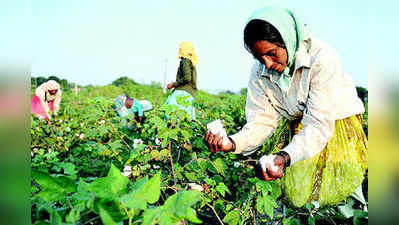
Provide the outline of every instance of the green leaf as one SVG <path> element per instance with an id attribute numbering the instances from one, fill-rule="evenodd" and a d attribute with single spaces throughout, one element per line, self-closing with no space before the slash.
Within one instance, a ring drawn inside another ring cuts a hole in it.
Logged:
<path id="1" fill-rule="evenodd" d="M 213 181 L 215 180 L 208 178 L 206 178 L 204 179 L 206 183 L 212 186 L 215 186 L 216 185 L 216 181 Z"/>
<path id="2" fill-rule="evenodd" d="M 140 152 L 136 149 L 132 149 L 134 150 L 131 150 L 129 158 L 126 162 L 125 165 L 129 165 L 130 163 L 131 162 L 136 159 L 140 156 Z"/>
<path id="3" fill-rule="evenodd" d="M 217 188 L 215 188 L 217 192 L 219 192 L 224 198 L 225 196 L 225 192 L 226 192 L 230 194 L 231 194 L 227 186 L 222 182 L 221 182 L 215 187 Z"/>
<path id="4" fill-rule="evenodd" d="M 187 219 L 191 222 L 196 223 L 201 223 L 202 221 L 197 218 L 195 211 L 191 207 L 201 199 L 200 194 L 199 192 L 195 191 L 185 191 L 181 192 L 178 192 L 173 195 L 167 199 L 164 205 L 165 209 L 166 210 L 172 215 L 173 215 L 180 219 Z"/>
<path id="5" fill-rule="evenodd" d="M 274 200 L 278 199 L 281 195 L 282 193 L 282 189 L 280 183 L 276 182 L 277 181 L 272 181 L 270 182 L 269 182 L 272 188 L 271 191 L 271 195 Z"/>
<path id="6" fill-rule="evenodd" d="M 158 173 L 150 179 L 140 192 L 140 194 L 143 194 L 144 198 L 149 202 L 147 203 L 153 204 L 158 201 L 158 200 L 160 196 L 160 173 Z"/>
<path id="7" fill-rule="evenodd" d="M 230 211 L 233 207 L 233 205 L 231 204 L 227 204 L 226 209 L 226 211 Z"/>
<path id="8" fill-rule="evenodd" d="M 157 202 L 160 196 L 160 172 L 148 180 L 148 176 L 136 182 L 131 192 L 121 197 L 120 200 L 122 204 L 129 208 L 134 208 L 143 209 L 143 210 L 147 208 L 147 203 L 153 204 Z"/>
<path id="9" fill-rule="evenodd" d="M 143 221 L 142 225 L 154 225 L 159 223 L 160 219 L 160 215 L 162 211 L 163 208 L 161 207 L 155 207 L 157 208 L 147 209 L 146 209 L 143 215 Z"/>
<path id="10" fill-rule="evenodd" d="M 103 224 L 108 225 L 116 225 L 116 221 L 115 223 L 114 221 L 107 211 L 100 206 L 99 208 L 100 216 L 103 223 Z"/>
<path id="11" fill-rule="evenodd" d="M 307 203 L 303 206 L 309 211 L 307 212 L 311 212 L 313 207 L 314 206 L 310 203 Z"/>
<path id="12" fill-rule="evenodd" d="M 52 225 L 56 225 L 63 224 L 62 219 L 58 212 L 55 210 L 51 210 L 50 215 L 50 224 Z"/>
<path id="13" fill-rule="evenodd" d="M 73 194 L 73 198 L 77 200 L 79 200 L 86 201 L 91 199 L 92 197 L 92 193 L 89 192 L 89 184 L 85 182 L 84 181 L 81 177 L 77 188 L 77 192 Z"/>
<path id="14" fill-rule="evenodd" d="M 113 221 L 118 222 L 122 221 L 128 218 L 127 215 L 118 199 L 108 200 L 110 199 L 105 199 L 95 198 L 92 204 L 91 203 L 91 208 L 95 213 L 100 214 L 100 208 L 104 209 L 113 220 Z"/>
<path id="15" fill-rule="evenodd" d="M 266 195 L 261 195 L 263 196 L 258 196 L 256 203 L 256 207 L 257 211 L 263 214 L 264 213 L 266 213 L 272 220 L 273 218 L 273 208 L 277 208 L 278 206 L 276 202 L 270 196 Z"/>
<path id="16" fill-rule="evenodd" d="M 237 225 L 239 223 L 240 219 L 240 211 L 238 210 L 234 210 L 232 211 L 231 211 L 224 217 L 223 222 L 227 223 L 229 225 Z"/>
<path id="17" fill-rule="evenodd" d="M 180 130 L 181 133 L 185 141 L 189 140 L 192 135 L 187 131 L 185 130 Z"/>
<path id="18" fill-rule="evenodd" d="M 58 183 L 55 178 L 46 173 L 34 170 L 32 170 L 31 174 L 33 179 L 39 184 L 42 189 L 50 188 L 54 187 L 55 188 L 61 189 L 61 187 Z"/>
<path id="19" fill-rule="evenodd" d="M 71 178 L 75 179 L 76 177 L 77 172 L 76 169 L 75 165 L 72 163 L 63 163 L 61 164 L 64 171 L 64 174 L 70 175 L 71 177 Z"/>
<path id="20" fill-rule="evenodd" d="M 113 141 L 110 145 L 109 143 L 109 146 L 111 149 L 113 151 L 121 148 L 123 145 L 122 145 L 120 140 L 118 140 L 114 142 Z"/>
<path id="21" fill-rule="evenodd" d="M 74 208 L 65 216 L 67 217 L 65 217 L 67 222 L 72 224 L 76 224 L 79 221 L 80 217 L 80 211 L 78 209 Z"/>
<path id="22" fill-rule="evenodd" d="M 61 200 L 65 196 L 63 192 L 62 191 L 58 191 L 55 189 L 47 189 L 42 191 L 35 196 L 38 197 L 39 197 L 45 200 L 45 201 L 49 201 L 49 202 Z"/>
<path id="23" fill-rule="evenodd" d="M 198 181 L 198 178 L 196 173 L 194 172 L 185 172 L 184 174 L 187 179 L 192 182 L 194 182 Z"/>
<path id="24" fill-rule="evenodd" d="M 127 177 L 123 176 L 118 168 L 117 168 L 112 164 L 111 163 L 111 167 L 108 173 L 107 177 L 101 178 L 99 178 L 92 182 L 89 186 L 89 190 L 94 193 L 98 197 L 106 199 L 112 199 L 116 197 L 120 194 L 122 193 L 129 181 Z"/>
<path id="25" fill-rule="evenodd" d="M 308 219 L 308 225 L 315 225 L 315 218 L 313 216 L 309 216 Z"/>
<path id="26" fill-rule="evenodd" d="M 264 196 L 265 195 L 267 194 L 267 193 L 272 191 L 272 187 L 270 183 L 266 181 L 258 181 L 256 184 L 256 188 L 258 192 L 262 192 Z"/>
<path id="27" fill-rule="evenodd" d="M 40 186 L 42 190 L 42 191 L 37 194 L 36 197 L 40 197 L 46 201 L 57 201 L 64 198 L 66 194 L 76 191 L 76 185 L 74 181 L 69 178 L 65 176 L 63 176 L 53 177 L 46 173 L 33 170 L 32 171 L 32 177 Z"/>
<path id="28" fill-rule="evenodd" d="M 165 129 L 167 128 L 167 124 L 166 124 L 165 120 L 164 120 L 157 116 L 153 117 L 150 120 L 150 122 L 154 124 L 158 129 Z"/>
<path id="29" fill-rule="evenodd" d="M 357 225 L 365 224 L 361 222 L 363 221 L 360 221 L 360 219 L 365 218 L 369 217 L 368 216 L 368 212 L 360 210 L 355 210 L 353 220 L 353 224 L 356 225 Z"/>
<path id="30" fill-rule="evenodd" d="M 223 159 L 219 158 L 217 158 L 213 163 L 213 165 L 217 172 L 222 175 L 225 176 L 225 171 L 227 168 L 227 167 L 223 161 Z"/>
<path id="31" fill-rule="evenodd" d="M 348 200 L 346 204 L 341 206 L 338 206 L 338 209 L 346 219 L 352 217 L 354 214 L 355 209 L 353 209 L 353 206 L 355 202 L 352 200 L 354 199 L 348 198 Z"/>
<path id="32" fill-rule="evenodd" d="M 159 151 L 157 150 L 152 150 L 150 154 L 151 154 L 152 159 L 159 161 L 161 159 L 161 155 Z"/>
<path id="33" fill-rule="evenodd" d="M 302 225 L 301 221 L 299 219 L 295 218 L 284 218 L 283 221 L 283 225 Z"/>

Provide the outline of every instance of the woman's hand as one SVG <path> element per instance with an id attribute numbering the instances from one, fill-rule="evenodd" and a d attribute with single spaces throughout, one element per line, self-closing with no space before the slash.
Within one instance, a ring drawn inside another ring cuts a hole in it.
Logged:
<path id="1" fill-rule="evenodd" d="M 205 139 L 205 141 L 207 145 L 211 152 L 221 152 L 219 151 L 228 152 L 234 150 L 234 145 L 233 141 L 229 138 L 228 137 L 228 141 L 227 145 L 223 145 L 223 137 L 220 137 L 222 136 L 212 134 L 210 131 L 207 131 Z"/>
<path id="2" fill-rule="evenodd" d="M 268 181 L 274 180 L 280 178 L 282 178 L 284 174 L 285 164 L 285 160 L 283 156 L 277 155 L 276 154 L 274 161 L 274 165 L 277 166 L 278 169 L 275 171 L 273 171 L 270 165 L 271 164 L 266 164 L 266 171 L 263 170 L 261 165 L 258 161 L 258 163 L 256 167 L 256 176 L 260 179 L 262 179 Z"/>
<path id="3" fill-rule="evenodd" d="M 167 87 L 169 89 L 175 88 L 174 87 L 174 83 L 172 82 L 168 84 Z"/>

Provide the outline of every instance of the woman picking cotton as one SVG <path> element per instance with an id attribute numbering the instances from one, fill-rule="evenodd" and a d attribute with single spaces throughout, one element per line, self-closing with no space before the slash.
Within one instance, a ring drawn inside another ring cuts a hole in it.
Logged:
<path id="1" fill-rule="evenodd" d="M 40 119 L 51 119 L 51 112 L 56 117 L 59 110 L 61 99 L 62 94 L 60 86 L 57 82 L 53 80 L 49 80 L 36 88 L 35 93 L 31 100 L 31 111 L 34 115 Z"/>
<path id="2" fill-rule="evenodd" d="M 179 65 L 176 77 L 176 82 L 169 83 L 167 86 L 168 90 L 174 88 L 173 93 L 166 99 L 166 104 L 171 105 L 176 105 L 180 109 L 186 111 L 191 117 L 191 119 L 195 119 L 195 110 L 193 106 L 194 97 L 197 95 L 197 76 L 196 67 L 198 60 L 193 44 L 190 42 L 182 42 L 179 47 L 178 56 L 180 59 L 180 65 Z M 186 105 L 180 103 L 179 99 L 181 99 L 187 103 Z"/>
<path id="3" fill-rule="evenodd" d="M 228 152 L 247 155 L 252 153 L 270 137 L 283 117 L 289 120 L 300 120 L 299 131 L 293 137 L 291 142 L 279 152 L 272 156 L 265 156 L 260 159 L 259 164 L 261 177 L 268 181 L 282 178 L 285 194 L 294 206 L 300 207 L 309 202 L 318 201 L 320 206 L 337 204 L 355 191 L 362 183 L 367 166 L 367 140 L 362 129 L 361 115 L 364 111 L 364 107 L 357 95 L 354 83 L 348 75 L 343 72 L 339 58 L 333 49 L 325 43 L 310 36 L 306 28 L 290 10 L 274 7 L 267 7 L 255 11 L 248 21 L 244 31 L 244 47 L 256 58 L 252 68 L 248 88 L 246 107 L 247 123 L 240 132 L 229 137 L 224 145 L 223 138 L 208 131 L 205 139 L 212 152 Z"/>
<path id="4" fill-rule="evenodd" d="M 128 94 L 124 94 L 119 96 L 114 100 L 115 108 L 116 112 L 117 111 L 119 117 L 121 117 L 121 123 L 123 127 L 131 127 L 131 123 L 129 122 L 128 122 L 130 118 L 141 124 L 144 122 L 144 111 L 143 106 L 137 99 L 131 98 Z"/>

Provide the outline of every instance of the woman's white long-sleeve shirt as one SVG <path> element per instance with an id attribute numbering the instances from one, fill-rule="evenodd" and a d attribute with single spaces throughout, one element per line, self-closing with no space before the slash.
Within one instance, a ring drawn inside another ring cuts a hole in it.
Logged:
<path id="1" fill-rule="evenodd" d="M 269 138 L 276 128 L 282 116 L 290 120 L 302 118 L 303 127 L 299 134 L 294 135 L 292 142 L 282 150 L 287 152 L 291 158 L 291 164 L 312 157 L 323 149 L 332 137 L 336 120 L 343 119 L 353 115 L 364 113 L 364 106 L 357 94 L 355 84 L 347 74 L 343 72 L 341 63 L 335 50 L 322 41 L 308 38 L 302 42 L 296 56 L 294 73 L 288 90 L 284 93 L 271 79 L 270 74 L 262 75 L 263 65 L 256 61 L 252 68 L 248 88 L 246 107 L 246 113 L 247 123 L 240 132 L 231 136 L 236 145 L 235 153 L 251 154 Z"/>

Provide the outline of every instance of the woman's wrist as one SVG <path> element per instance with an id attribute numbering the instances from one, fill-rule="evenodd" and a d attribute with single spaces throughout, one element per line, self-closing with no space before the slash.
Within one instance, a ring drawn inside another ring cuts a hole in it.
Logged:
<path id="1" fill-rule="evenodd" d="M 232 149 L 229 151 L 235 151 L 236 149 L 236 145 L 234 141 L 231 137 L 228 137 L 230 141 L 232 144 Z"/>
<path id="2" fill-rule="evenodd" d="M 282 156 L 282 157 L 284 160 L 284 166 L 285 168 L 291 165 L 291 161 L 290 157 L 288 153 L 284 151 L 280 151 L 274 154 L 277 155 Z"/>

